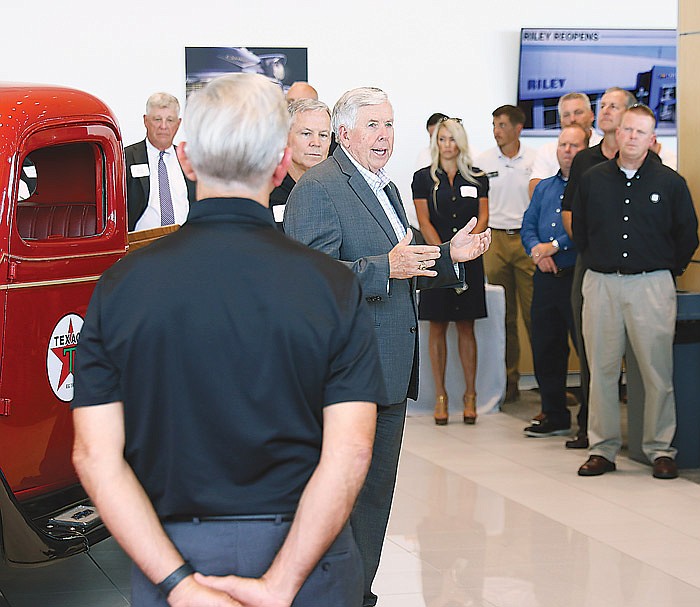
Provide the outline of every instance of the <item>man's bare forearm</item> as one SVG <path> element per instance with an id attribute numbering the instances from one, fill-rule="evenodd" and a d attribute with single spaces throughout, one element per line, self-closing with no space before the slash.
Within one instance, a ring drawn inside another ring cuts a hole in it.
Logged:
<path id="1" fill-rule="evenodd" d="M 371 459 L 376 421 L 376 406 L 372 403 L 344 403 L 327 407 L 324 413 L 324 434 L 321 458 L 303 493 L 295 518 L 285 542 L 263 578 L 274 593 L 283 596 L 291 602 L 301 586 L 346 523 L 366 476 Z"/>
<path id="2" fill-rule="evenodd" d="M 158 584 L 184 563 L 184 559 L 165 532 L 149 498 L 131 468 L 123 457 L 124 437 L 122 403 L 111 403 L 104 405 L 76 409 L 74 413 L 75 441 L 73 452 L 73 462 L 83 485 L 96 507 L 104 523 L 123 549 L 140 569 L 154 584 Z M 202 605 L 221 606 L 238 604 L 223 593 L 198 585 L 191 575 L 174 588 L 169 598 L 171 605 Z"/>

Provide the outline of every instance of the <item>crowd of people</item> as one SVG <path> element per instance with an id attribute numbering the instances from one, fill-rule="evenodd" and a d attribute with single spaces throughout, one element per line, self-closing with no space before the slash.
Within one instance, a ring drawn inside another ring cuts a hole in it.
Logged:
<path id="1" fill-rule="evenodd" d="M 188 141 L 172 145 L 181 120 L 177 98 L 158 92 L 146 101 L 146 139 L 125 149 L 129 230 L 179 224 L 180 230 L 130 255 L 101 277 L 86 316 L 76 359 L 74 411 L 76 470 L 109 529 L 136 564 L 131 589 L 137 605 L 374 606 L 378 600 L 373 588 L 393 500 L 407 401 L 418 396 L 419 319 L 428 320 L 430 361 L 435 387 L 435 424 L 446 425 L 450 417 L 445 379 L 448 323 L 455 322 L 464 381 L 462 421 L 472 426 L 477 420 L 475 320 L 487 316 L 485 281 L 505 289 L 505 401 L 519 399 L 518 308 L 530 338 L 543 409 L 524 430 L 529 438 L 571 434 L 566 384 L 570 338 L 583 365 L 578 432 L 565 446 L 591 449 L 578 474 L 593 477 L 613 470 L 620 443 L 617 385 L 626 338 L 631 342 L 645 385 L 644 450 L 658 479 L 677 477 L 672 442 L 675 426 L 671 348 L 675 315 L 674 277 L 682 272 L 697 247 L 697 220 L 686 182 L 657 156 L 654 114 L 623 89 L 609 88 L 598 102 L 597 135 L 590 100 L 582 92 L 563 95 L 558 106 L 561 129 L 557 142 L 534 151 L 520 143 L 526 116 L 519 107 L 504 104 L 493 111 L 494 147 L 473 158 L 463 120 L 437 113 L 429 118 L 430 151 L 411 182 L 419 232 L 410 226 L 399 192 L 385 170 L 394 146 L 394 111 L 386 92 L 369 86 L 346 91 L 331 110 L 308 83 L 294 83 L 285 99 L 280 89 L 258 74 L 233 74 L 212 81 L 187 101 Z"/>

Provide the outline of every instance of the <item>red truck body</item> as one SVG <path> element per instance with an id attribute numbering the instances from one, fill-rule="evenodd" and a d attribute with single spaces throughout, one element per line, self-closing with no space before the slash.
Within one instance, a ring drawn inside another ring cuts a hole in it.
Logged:
<path id="1" fill-rule="evenodd" d="M 78 528 L 57 528 L 46 521 L 85 498 L 70 460 L 73 436 L 70 407 L 73 391 L 73 367 L 75 348 L 92 291 L 101 273 L 125 255 L 128 249 L 123 148 L 116 117 L 103 102 L 84 92 L 57 86 L 0 83 L 0 316 L 0 490 L 0 555 L 7 563 L 36 564 L 58 558 L 88 546 Z M 56 538 L 60 547 L 38 548 L 42 541 L 50 545 Z M 36 555 L 29 546 L 38 538 Z M 74 545 L 64 553 L 60 546 Z"/>

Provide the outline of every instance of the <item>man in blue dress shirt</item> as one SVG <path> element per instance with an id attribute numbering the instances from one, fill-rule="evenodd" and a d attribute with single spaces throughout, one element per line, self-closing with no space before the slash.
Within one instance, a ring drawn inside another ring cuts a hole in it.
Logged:
<path id="1" fill-rule="evenodd" d="M 588 133 L 580 125 L 572 124 L 562 130 L 558 140 L 557 157 L 560 169 L 556 175 L 540 182 L 534 190 L 532 200 L 523 218 L 521 239 L 526 251 L 536 266 L 531 314 L 532 332 L 531 338 L 535 375 L 540 388 L 542 411 L 545 417 L 540 423 L 529 426 L 524 430 L 526 437 L 545 437 L 569 434 L 571 425 L 570 414 L 566 405 L 566 381 L 568 369 L 569 345 L 569 334 L 574 335 L 573 317 L 570 299 L 576 253 L 574 246 L 565 231 L 561 218 L 561 202 L 573 159 L 577 152 L 588 147 Z"/>

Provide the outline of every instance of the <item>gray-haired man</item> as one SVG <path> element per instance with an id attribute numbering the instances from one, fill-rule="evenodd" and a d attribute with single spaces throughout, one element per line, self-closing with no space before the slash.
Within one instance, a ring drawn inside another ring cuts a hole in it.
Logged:
<path id="1" fill-rule="evenodd" d="M 418 246 L 412 244 L 412 237 L 398 191 L 383 170 L 393 151 L 394 133 L 394 114 L 386 93 L 376 88 L 358 88 L 345 93 L 335 105 L 332 118 L 333 130 L 339 145 L 332 156 L 303 175 L 289 197 L 283 227 L 288 235 L 343 262 L 359 277 L 365 297 L 372 311 L 389 405 L 379 407 L 372 465 L 351 517 L 352 528 L 364 562 L 365 578 L 364 605 L 376 605 L 377 598 L 371 589 L 378 566 L 391 507 L 402 437 L 407 398 L 417 398 L 418 368 L 418 323 L 415 291 L 417 287 L 462 286 L 453 264 L 478 257 L 487 249 L 490 241 L 490 231 L 472 235 L 475 219 L 456 234 L 451 241 L 440 246 Z"/>
<path id="2" fill-rule="evenodd" d="M 377 402 L 385 399 L 372 322 L 355 276 L 340 264 L 285 237 L 276 229 L 267 206 L 269 193 L 287 172 L 290 153 L 285 147 L 290 118 L 280 89 L 260 75 L 235 74 L 216 79 L 190 98 L 186 112 L 189 141 L 177 150 L 187 174 L 197 181 L 197 202 L 182 229 L 121 260 L 100 279 L 89 308 L 78 347 L 74 407 L 76 437 L 74 461 L 82 482 L 112 533 L 137 565 L 132 578 L 133 604 L 141 606 L 262 606 L 357 606 L 362 596 L 362 563 L 346 522 L 370 463 Z"/>

